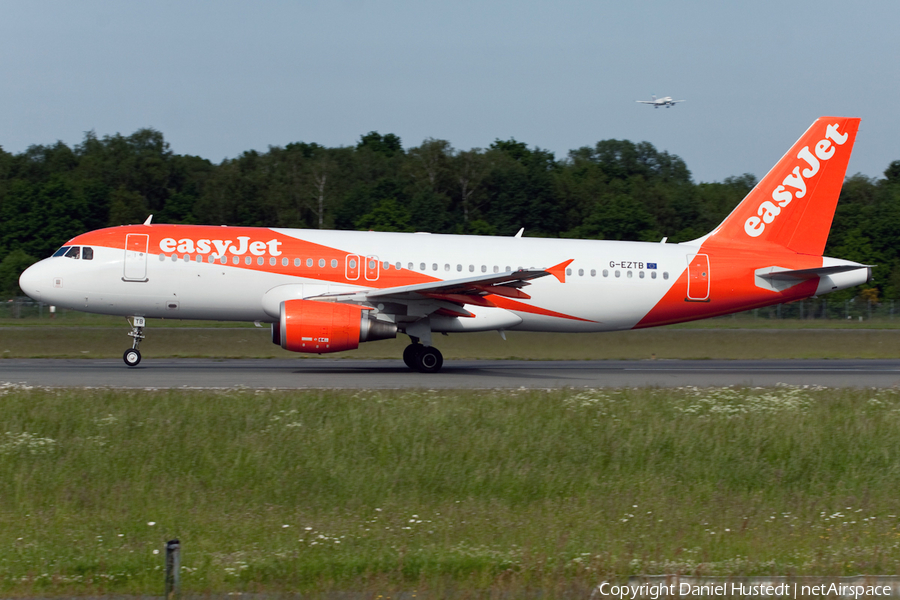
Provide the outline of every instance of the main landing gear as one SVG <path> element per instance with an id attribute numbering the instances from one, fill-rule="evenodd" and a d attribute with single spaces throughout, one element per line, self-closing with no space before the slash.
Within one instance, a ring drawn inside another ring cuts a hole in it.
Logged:
<path id="1" fill-rule="evenodd" d="M 420 344 L 418 338 L 411 337 L 412 343 L 405 348 L 403 354 L 403 361 L 409 368 L 424 373 L 434 373 L 439 371 L 443 364 L 443 358 L 441 352 L 436 348 Z"/>
<path id="2" fill-rule="evenodd" d="M 144 317 L 133 317 L 133 322 L 128 322 L 132 325 L 132 329 L 127 335 L 134 339 L 132 347 L 124 352 L 123 357 L 124 362 L 130 367 L 137 366 L 141 360 L 141 354 L 139 351 L 140 342 L 145 338 L 143 331 L 145 325 L 145 321 Z"/>

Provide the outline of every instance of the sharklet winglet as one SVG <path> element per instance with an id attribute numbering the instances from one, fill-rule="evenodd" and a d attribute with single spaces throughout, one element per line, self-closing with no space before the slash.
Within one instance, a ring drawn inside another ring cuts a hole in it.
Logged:
<path id="1" fill-rule="evenodd" d="M 561 283 L 565 283 L 565 270 L 575 259 L 570 259 L 552 267 L 546 269 L 546 272 L 549 273 L 558 279 Z"/>

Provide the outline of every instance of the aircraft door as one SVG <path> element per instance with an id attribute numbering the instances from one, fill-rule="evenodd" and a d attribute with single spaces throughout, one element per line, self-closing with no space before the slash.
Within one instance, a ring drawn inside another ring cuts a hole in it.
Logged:
<path id="1" fill-rule="evenodd" d="M 149 242 L 149 234 L 127 234 L 126 239 L 126 245 L 124 259 L 124 281 L 147 282 L 147 254 Z"/>
<path id="2" fill-rule="evenodd" d="M 365 279 L 369 281 L 374 281 L 378 280 L 379 276 L 379 262 L 377 257 L 373 256 L 367 256 L 365 260 Z"/>
<path id="3" fill-rule="evenodd" d="M 359 279 L 360 273 L 360 266 L 361 258 L 357 255 L 347 255 L 345 261 L 345 275 L 347 280 L 354 281 Z"/>
<path id="4" fill-rule="evenodd" d="M 710 275 L 708 254 L 697 254 L 695 255 L 688 255 L 688 278 L 687 301 L 703 301 L 708 302 L 710 299 Z"/>

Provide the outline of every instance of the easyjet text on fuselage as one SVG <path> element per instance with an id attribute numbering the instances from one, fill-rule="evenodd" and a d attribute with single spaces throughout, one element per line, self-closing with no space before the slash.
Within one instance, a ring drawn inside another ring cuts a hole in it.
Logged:
<path id="1" fill-rule="evenodd" d="M 159 243 L 160 250 L 165 253 L 175 252 L 193 254 L 213 254 L 217 256 L 223 256 L 227 254 L 242 255 L 249 253 L 256 256 L 262 256 L 266 254 L 273 256 L 279 256 L 283 253 L 278 249 L 282 242 L 276 239 L 272 239 L 265 242 L 261 241 L 250 241 L 250 236 L 237 236 L 237 244 L 232 240 L 202 239 L 194 240 L 190 238 L 182 238 L 177 240 L 173 238 L 163 238 Z"/>

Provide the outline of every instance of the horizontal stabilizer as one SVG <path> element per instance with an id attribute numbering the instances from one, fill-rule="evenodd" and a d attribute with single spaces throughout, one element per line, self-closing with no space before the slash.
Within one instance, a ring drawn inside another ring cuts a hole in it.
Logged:
<path id="1" fill-rule="evenodd" d="M 781 292 L 805 281 L 821 278 L 825 278 L 843 273 L 864 269 L 868 271 L 866 280 L 871 280 L 871 266 L 852 262 L 843 263 L 813 268 L 799 269 L 791 269 L 775 266 L 755 270 L 755 282 L 758 287 L 776 292 Z"/>
<path id="2" fill-rule="evenodd" d="M 771 267 L 767 269 L 761 269 L 756 272 L 757 276 L 763 277 L 773 280 L 793 281 L 814 279 L 815 278 L 854 270 L 864 268 L 871 268 L 873 265 L 851 264 L 839 265 L 815 268 L 790 270 L 786 269 L 781 270 L 779 267 Z M 765 271 L 771 269 L 770 273 L 763 273 L 760 271 Z"/>

